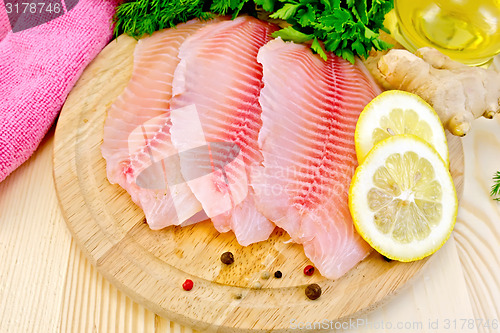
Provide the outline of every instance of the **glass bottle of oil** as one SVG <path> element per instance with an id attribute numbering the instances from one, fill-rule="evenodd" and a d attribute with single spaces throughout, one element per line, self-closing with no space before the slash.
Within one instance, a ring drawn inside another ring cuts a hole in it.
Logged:
<path id="1" fill-rule="evenodd" d="M 394 0 L 395 7 L 386 20 L 386 24 L 395 39 L 408 49 L 412 51 L 424 46 L 432 46 L 453 59 L 469 65 L 480 65 L 489 61 L 492 57 L 500 52 L 500 0 Z"/>

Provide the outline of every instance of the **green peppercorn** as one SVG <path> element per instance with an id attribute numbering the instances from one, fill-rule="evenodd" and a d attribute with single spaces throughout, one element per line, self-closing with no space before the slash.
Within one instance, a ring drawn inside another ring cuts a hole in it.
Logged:
<path id="1" fill-rule="evenodd" d="M 321 292 L 321 287 L 317 284 L 311 284 L 307 286 L 305 290 L 305 293 L 308 298 L 312 300 L 315 300 L 321 296 L 322 290 Z"/>
<path id="2" fill-rule="evenodd" d="M 226 252 L 222 254 L 220 260 L 221 258 L 222 263 L 229 265 L 233 263 L 234 261 L 234 257 L 232 253 L 230 252 Z"/>

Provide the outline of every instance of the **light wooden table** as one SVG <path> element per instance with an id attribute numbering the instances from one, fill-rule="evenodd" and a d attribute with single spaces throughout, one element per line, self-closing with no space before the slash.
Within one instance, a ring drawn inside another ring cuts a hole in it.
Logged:
<path id="1" fill-rule="evenodd" d="M 123 294 L 108 282 L 89 264 L 72 239 L 58 206 L 52 176 L 53 131 L 51 131 L 32 158 L 0 184 L 0 332 L 192 332 L 190 329 L 155 315 Z M 500 170 L 500 117 L 492 121 L 481 119 L 474 123 L 474 130 L 463 140 L 465 153 L 465 187 L 455 230 L 450 240 L 431 260 L 422 273 L 397 294 L 376 309 L 360 317 L 362 325 L 356 329 L 351 328 L 346 330 L 352 332 L 488 332 L 500 331 L 482 327 L 487 319 L 491 325 L 500 320 L 500 204 L 490 199 L 488 192 L 492 182 L 491 177 L 495 171 Z M 471 320 L 478 319 L 473 325 Z"/>

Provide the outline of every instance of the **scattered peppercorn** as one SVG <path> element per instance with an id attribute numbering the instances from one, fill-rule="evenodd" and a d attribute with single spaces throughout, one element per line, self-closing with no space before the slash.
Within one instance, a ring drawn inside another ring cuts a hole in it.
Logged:
<path id="1" fill-rule="evenodd" d="M 393 260 L 385 256 L 383 256 L 383 257 L 386 262 L 390 262 Z"/>
<path id="2" fill-rule="evenodd" d="M 183 284 L 182 286 L 184 290 L 189 291 L 192 289 L 194 284 L 192 280 L 188 279 L 186 279 L 186 280 Z"/>
<path id="3" fill-rule="evenodd" d="M 314 266 L 311 265 L 307 265 L 304 269 L 304 274 L 308 276 L 312 276 L 313 275 L 315 270 Z"/>
<path id="4" fill-rule="evenodd" d="M 262 283 L 257 281 L 257 282 L 254 283 L 253 286 L 254 289 L 261 289 L 262 287 Z"/>
<path id="5" fill-rule="evenodd" d="M 277 270 L 274 274 L 274 277 L 280 279 L 278 278 L 282 278 L 282 272 L 278 270 L 278 272 Z"/>
<path id="6" fill-rule="evenodd" d="M 305 290 L 305 293 L 308 298 L 312 300 L 315 300 L 321 296 L 322 290 L 321 292 L 321 287 L 317 284 L 311 284 L 307 286 Z"/>
<path id="7" fill-rule="evenodd" d="M 221 260 L 224 264 L 229 265 L 233 263 L 234 261 L 234 257 L 232 253 L 230 252 L 224 252 L 221 256 Z"/>
<path id="8" fill-rule="evenodd" d="M 270 273 L 267 271 L 263 271 L 261 274 L 261 278 L 265 280 L 269 279 L 270 277 Z"/>

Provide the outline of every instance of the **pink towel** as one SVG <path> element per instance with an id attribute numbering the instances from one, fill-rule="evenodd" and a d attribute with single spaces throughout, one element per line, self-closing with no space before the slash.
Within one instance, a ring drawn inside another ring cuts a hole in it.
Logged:
<path id="1" fill-rule="evenodd" d="M 119 0 L 80 0 L 77 5 L 75 0 L 67 0 L 63 9 L 66 13 L 46 23 L 24 30 L 21 21 L 27 22 L 34 17 L 20 18 L 11 30 L 5 15 L 6 8 L 0 0 L 0 182 L 16 168 L 29 158 L 36 149 L 58 114 L 67 96 L 84 69 L 109 41 L 112 36 L 112 24 L 111 19 Z M 6 4 L 13 0 L 4 0 Z"/>
<path id="2" fill-rule="evenodd" d="M 11 30 L 10 24 L 7 13 L 2 0 L 0 0 L 0 41 L 4 38 L 7 33 Z"/>

